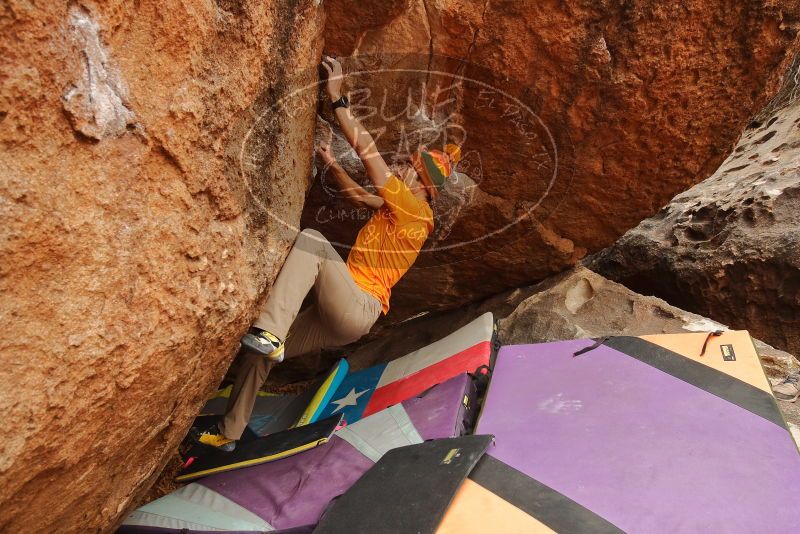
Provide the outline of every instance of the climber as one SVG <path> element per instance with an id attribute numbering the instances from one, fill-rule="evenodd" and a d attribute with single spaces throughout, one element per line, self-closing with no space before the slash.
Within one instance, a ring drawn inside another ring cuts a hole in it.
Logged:
<path id="1" fill-rule="evenodd" d="M 237 374 L 223 421 L 196 436 L 197 441 L 231 452 L 248 423 L 257 394 L 275 363 L 322 348 L 345 345 L 356 341 L 368 332 L 381 313 L 388 313 L 391 289 L 413 264 L 433 227 L 433 213 L 430 203 L 444 186 L 460 156 L 460 147 L 448 144 L 443 151 L 420 149 L 406 163 L 389 167 L 377 149 L 372 136 L 351 113 L 348 98 L 342 94 L 342 67 L 336 59 L 324 55 L 322 65 L 327 73 L 326 91 L 336 118 L 344 135 L 359 156 L 378 195 L 372 194 L 355 182 L 336 161 L 329 146 L 323 144 L 317 148 L 316 154 L 333 175 L 334 181 L 348 201 L 357 206 L 376 210 L 360 231 L 345 263 L 329 242 L 318 231 L 307 229 L 299 233 L 255 323 L 241 340 L 242 345 L 251 350 Z M 303 300 L 313 287 L 316 299 L 314 304 L 299 313 Z"/>

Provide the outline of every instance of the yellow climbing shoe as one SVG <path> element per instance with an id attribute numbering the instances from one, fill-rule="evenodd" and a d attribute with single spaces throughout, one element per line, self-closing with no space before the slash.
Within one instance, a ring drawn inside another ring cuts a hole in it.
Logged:
<path id="1" fill-rule="evenodd" d="M 241 338 L 241 344 L 246 347 L 265 356 L 270 360 L 275 362 L 279 362 L 283 361 L 284 355 L 284 344 L 278 337 L 267 331 L 254 327 L 252 327 L 248 333 Z"/>
<path id="2" fill-rule="evenodd" d="M 197 435 L 196 440 L 198 442 L 218 449 L 229 453 L 235 449 L 236 440 L 228 438 L 223 434 L 220 431 L 217 425 L 213 425 L 213 426 Z"/>

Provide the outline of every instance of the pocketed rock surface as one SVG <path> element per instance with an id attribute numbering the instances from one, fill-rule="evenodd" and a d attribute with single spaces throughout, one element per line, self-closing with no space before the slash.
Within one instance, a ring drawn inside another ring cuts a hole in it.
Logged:
<path id="1" fill-rule="evenodd" d="M 738 328 L 746 329 L 772 345 L 796 354 L 800 351 L 800 102 L 796 101 L 752 123 L 744 133 L 737 147 L 713 176 L 674 198 L 659 213 L 628 232 L 610 248 L 598 254 L 589 263 L 593 269 L 637 291 L 658 296 L 673 304 Z"/>

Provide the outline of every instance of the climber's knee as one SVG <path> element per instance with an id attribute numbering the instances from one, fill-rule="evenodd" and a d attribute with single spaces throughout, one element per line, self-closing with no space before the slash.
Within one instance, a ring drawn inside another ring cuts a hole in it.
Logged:
<path id="1" fill-rule="evenodd" d="M 307 229 L 302 230 L 298 236 L 298 239 L 308 239 L 316 241 L 326 241 L 326 239 L 322 233 L 315 229 L 309 228 L 305 228 Z"/>
<path id="2" fill-rule="evenodd" d="M 295 242 L 295 247 L 298 247 L 307 252 L 309 252 L 321 257 L 333 257 L 333 248 L 323 234 L 316 229 L 306 228 L 299 233 Z"/>
<path id="3" fill-rule="evenodd" d="M 357 314 L 346 314 L 344 319 L 338 326 L 338 341 L 337 345 L 341 346 L 356 342 L 364 336 L 369 333 L 377 318 L 373 318 L 366 315 L 360 316 Z"/>

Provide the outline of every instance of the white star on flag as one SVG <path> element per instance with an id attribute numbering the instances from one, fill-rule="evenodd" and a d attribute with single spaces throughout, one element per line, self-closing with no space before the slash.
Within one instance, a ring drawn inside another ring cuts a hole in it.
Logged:
<path id="1" fill-rule="evenodd" d="M 356 393 L 355 388 L 352 388 L 348 394 L 340 399 L 332 401 L 332 403 L 337 405 L 337 408 L 330 412 L 333 414 L 347 406 L 356 406 L 358 402 L 358 398 L 365 393 L 369 391 L 369 389 Z"/>

